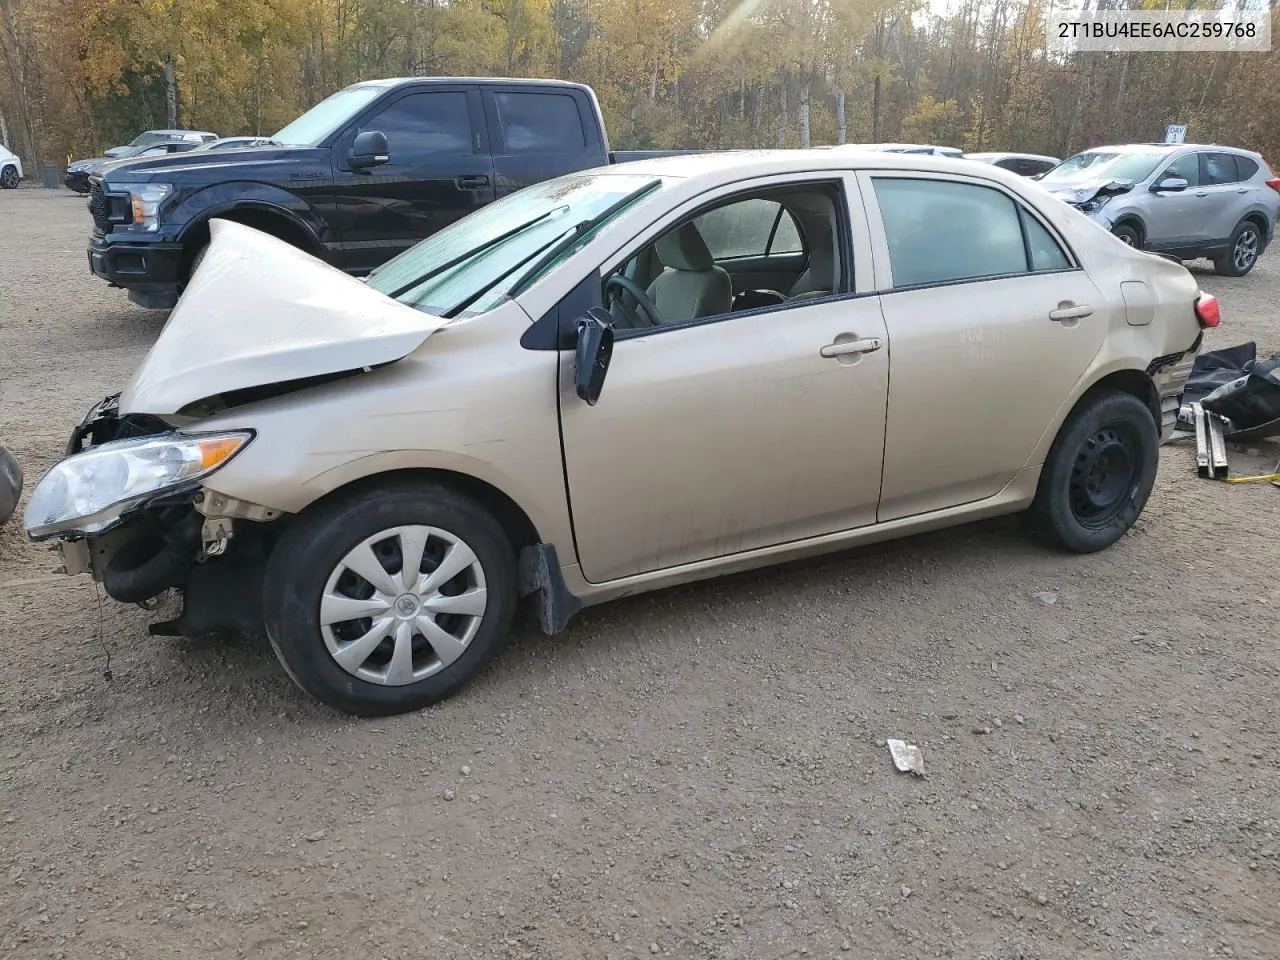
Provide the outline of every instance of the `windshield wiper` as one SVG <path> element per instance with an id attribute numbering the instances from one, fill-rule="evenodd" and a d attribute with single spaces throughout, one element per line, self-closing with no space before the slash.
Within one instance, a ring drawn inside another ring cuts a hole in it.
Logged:
<path id="1" fill-rule="evenodd" d="M 562 207 L 555 207 L 475 248 L 470 249 L 422 276 L 388 294 L 393 299 L 398 299 L 403 295 L 455 267 L 467 260 L 484 253 L 529 228 L 546 219 Z"/>
<path id="2" fill-rule="evenodd" d="M 566 250 L 596 227 L 610 219 L 627 206 L 659 186 L 661 181 L 656 179 L 626 195 L 595 216 L 579 223 L 560 239 L 553 242 L 543 255 L 507 290 L 506 296 L 514 297 L 535 277 Z M 501 278 L 490 285 L 489 289 L 505 278 Z M 530 256 L 537 256 L 537 250 Z"/>

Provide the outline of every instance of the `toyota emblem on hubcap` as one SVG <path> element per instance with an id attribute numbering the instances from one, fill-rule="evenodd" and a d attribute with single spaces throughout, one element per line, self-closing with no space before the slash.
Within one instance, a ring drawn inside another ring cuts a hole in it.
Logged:
<path id="1" fill-rule="evenodd" d="M 410 618 L 416 616 L 419 610 L 419 601 L 411 595 L 406 594 L 397 598 L 394 605 L 396 613 L 402 618 Z"/>

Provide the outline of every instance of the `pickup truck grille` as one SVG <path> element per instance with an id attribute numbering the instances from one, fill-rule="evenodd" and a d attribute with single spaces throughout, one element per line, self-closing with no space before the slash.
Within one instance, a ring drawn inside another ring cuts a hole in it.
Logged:
<path id="1" fill-rule="evenodd" d="M 102 190 L 100 182 L 95 181 L 91 183 L 89 198 L 87 202 L 88 208 L 93 220 L 95 233 L 104 234 L 110 230 L 110 210 L 109 203 Z"/>

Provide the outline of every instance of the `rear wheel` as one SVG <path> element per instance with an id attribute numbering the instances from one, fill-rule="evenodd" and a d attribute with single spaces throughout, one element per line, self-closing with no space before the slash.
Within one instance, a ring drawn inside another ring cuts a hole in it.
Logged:
<path id="1" fill-rule="evenodd" d="M 12 165 L 6 165 L 0 173 L 0 188 L 7 189 L 15 189 L 19 186 L 20 180 L 16 166 Z"/>
<path id="2" fill-rule="evenodd" d="M 1246 221 L 1237 226 L 1228 243 L 1228 253 L 1214 259 L 1215 272 L 1221 275 L 1233 277 L 1240 277 L 1250 272 L 1257 261 L 1262 245 L 1261 233 L 1257 224 L 1252 221 Z"/>
<path id="3" fill-rule="evenodd" d="M 486 665 L 508 636 L 517 598 L 517 575 L 513 547 L 499 523 L 482 506 L 450 488 L 434 484 L 397 484 L 325 504 L 298 519 L 274 548 L 264 580 L 264 610 L 268 636 L 287 673 L 304 690 L 332 707 L 360 715 L 387 715 L 419 709 L 452 695 Z"/>
<path id="4" fill-rule="evenodd" d="M 1122 223 L 1112 228 L 1112 234 L 1127 245 L 1137 248 L 1142 247 L 1142 240 L 1138 229 L 1131 224 L 1127 223 Z"/>
<path id="5" fill-rule="evenodd" d="M 1086 553 L 1102 550 L 1117 541 L 1138 519 L 1151 493 L 1158 467 L 1159 434 L 1153 415 L 1144 403 L 1130 394 L 1101 388 L 1085 396 L 1068 417 L 1053 444 L 1043 468 L 1036 496 L 1026 516 L 1030 529 L 1043 538 L 1073 552 Z"/>

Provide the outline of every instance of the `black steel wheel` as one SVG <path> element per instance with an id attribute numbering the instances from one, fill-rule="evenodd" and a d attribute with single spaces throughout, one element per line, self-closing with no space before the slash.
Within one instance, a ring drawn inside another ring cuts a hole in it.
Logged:
<path id="1" fill-rule="evenodd" d="M 1127 532 L 1143 511 L 1155 481 L 1158 465 L 1159 431 L 1154 415 L 1144 402 L 1128 393 L 1102 388 L 1087 393 L 1067 418 L 1053 444 L 1043 466 L 1036 496 L 1025 517 L 1031 530 L 1040 537 L 1072 552 L 1087 553 L 1107 548 Z"/>

